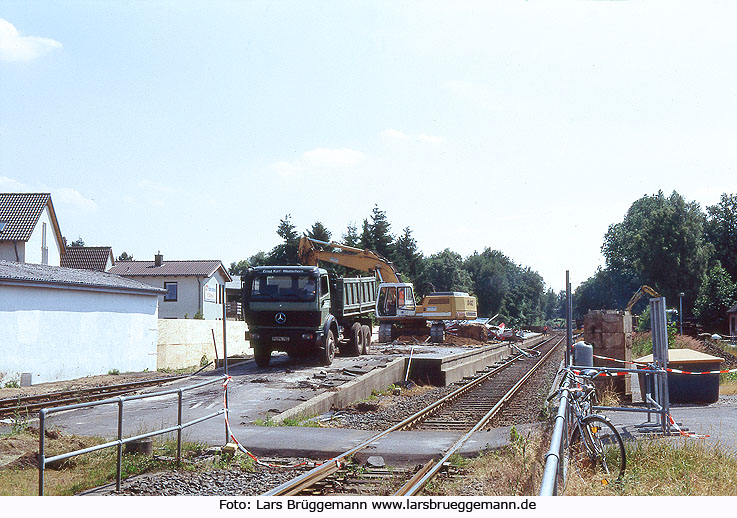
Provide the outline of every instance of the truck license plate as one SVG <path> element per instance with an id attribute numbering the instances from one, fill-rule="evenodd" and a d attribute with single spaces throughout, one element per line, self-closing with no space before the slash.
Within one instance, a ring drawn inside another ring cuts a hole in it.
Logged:
<path id="1" fill-rule="evenodd" d="M 273 338 L 272 336 L 272 341 L 287 342 L 291 339 L 289 337 L 285 337 L 275 336 Z"/>

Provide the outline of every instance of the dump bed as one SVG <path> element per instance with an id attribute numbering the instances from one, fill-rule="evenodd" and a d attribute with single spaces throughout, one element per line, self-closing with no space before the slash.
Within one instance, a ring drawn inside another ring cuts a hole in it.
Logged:
<path id="1" fill-rule="evenodd" d="M 377 282 L 375 277 L 357 277 L 353 278 L 338 278 L 331 280 L 331 290 L 333 294 L 331 306 L 331 313 L 338 318 L 372 314 L 375 310 L 375 306 L 377 287 Z"/>

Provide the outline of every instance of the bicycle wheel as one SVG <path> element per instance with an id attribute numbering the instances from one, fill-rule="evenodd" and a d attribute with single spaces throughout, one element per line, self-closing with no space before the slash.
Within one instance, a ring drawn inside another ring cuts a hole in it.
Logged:
<path id="1" fill-rule="evenodd" d="M 619 433 L 607 418 L 599 415 L 588 415 L 581 420 L 580 426 L 575 427 L 571 437 L 569 448 L 570 462 L 581 477 L 585 480 L 594 480 L 604 485 L 620 482 L 625 471 L 626 461 L 624 443 Z"/>

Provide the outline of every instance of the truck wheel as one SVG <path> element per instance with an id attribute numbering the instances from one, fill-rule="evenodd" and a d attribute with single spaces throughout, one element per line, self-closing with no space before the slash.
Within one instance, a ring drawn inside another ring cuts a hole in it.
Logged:
<path id="1" fill-rule="evenodd" d="M 257 365 L 263 368 L 268 367 L 270 363 L 271 353 L 269 349 L 261 347 L 255 347 L 254 350 L 254 359 Z"/>
<path id="2" fill-rule="evenodd" d="M 392 323 L 386 323 L 380 324 L 379 331 L 379 335 L 378 337 L 379 343 L 390 343 L 392 340 Z"/>
<path id="3" fill-rule="evenodd" d="M 324 347 L 321 351 L 320 359 L 323 365 L 330 365 L 335 357 L 336 343 L 334 335 L 332 330 L 328 330 L 328 332 L 325 338 L 325 343 Z"/>
<path id="4" fill-rule="evenodd" d="M 347 347 L 346 352 L 348 356 L 356 356 L 360 355 L 363 347 L 363 342 L 360 323 L 355 322 L 351 327 L 349 331 L 349 339 Z"/>
<path id="5" fill-rule="evenodd" d="M 371 344 L 372 336 L 371 328 L 367 325 L 361 325 L 361 333 L 363 338 L 362 349 L 362 354 L 370 354 L 370 348 Z"/>

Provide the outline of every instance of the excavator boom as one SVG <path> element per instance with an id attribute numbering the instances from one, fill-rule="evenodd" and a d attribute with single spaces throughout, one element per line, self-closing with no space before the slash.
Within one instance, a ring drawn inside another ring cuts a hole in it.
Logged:
<path id="1" fill-rule="evenodd" d="M 635 293 L 630 300 L 626 306 L 625 311 L 631 311 L 632 307 L 636 304 L 643 295 L 643 294 L 647 294 L 654 298 L 660 297 L 660 294 L 655 290 L 647 285 L 642 285 Z"/>
<path id="2" fill-rule="evenodd" d="M 305 236 L 299 241 L 298 257 L 301 264 L 306 265 L 317 266 L 319 261 L 323 261 L 361 271 L 374 273 L 378 273 L 381 283 L 397 283 L 401 282 L 400 276 L 391 262 L 374 252 L 348 246 L 334 242 L 327 242 L 314 239 Z M 320 249 L 315 245 L 321 245 L 325 249 Z"/>

